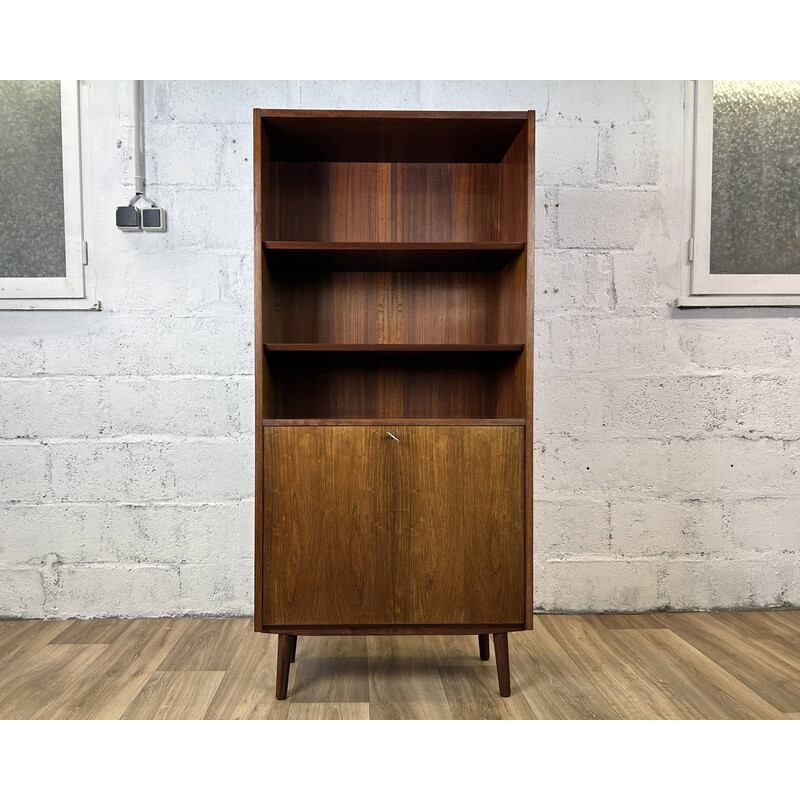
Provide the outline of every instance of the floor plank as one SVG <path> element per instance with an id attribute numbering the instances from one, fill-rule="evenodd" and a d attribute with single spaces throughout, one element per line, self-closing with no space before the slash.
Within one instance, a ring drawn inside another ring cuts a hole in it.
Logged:
<path id="1" fill-rule="evenodd" d="M 515 680 L 512 667 L 511 688 L 511 696 L 506 698 L 499 696 L 496 670 L 492 671 L 478 667 L 439 667 L 439 671 L 453 719 L 459 720 L 504 719 L 518 720 L 535 719 L 533 712 Z"/>
<path id="2" fill-rule="evenodd" d="M 49 644 L 35 652 L 32 658 L 20 664 L 14 670 L 4 671 L 0 685 L 0 719 L 34 719 L 42 709 L 64 694 L 70 685 L 84 674 L 108 645 L 59 645 Z"/>
<path id="3" fill-rule="evenodd" d="M 205 719 L 282 719 L 288 716 L 288 701 L 276 701 L 275 690 L 277 648 L 277 635 L 257 633 L 250 627 L 244 634 L 221 683 L 205 715 Z M 290 672 L 289 694 L 292 695 L 294 672 L 294 668 Z"/>
<path id="4" fill-rule="evenodd" d="M 108 618 L 103 619 L 75 620 L 61 633 L 52 640 L 52 644 L 107 644 L 116 640 L 131 624 L 132 620 Z"/>
<path id="5" fill-rule="evenodd" d="M 637 629 L 618 630 L 610 633 L 622 653 L 632 661 L 644 661 L 652 665 L 653 672 L 658 675 L 666 692 L 679 698 L 678 703 L 684 705 L 683 717 L 690 715 L 705 719 L 770 719 L 780 717 L 779 712 L 751 690 L 672 631 L 665 629 Z"/>
<path id="6" fill-rule="evenodd" d="M 639 661 L 633 662 L 618 653 L 610 641 L 606 630 L 593 621 L 592 615 L 554 615 L 542 617 L 542 624 L 571 659 L 577 668 L 584 673 L 594 686 L 595 691 L 605 698 L 612 707 L 616 716 L 622 719 L 660 719 L 685 718 L 684 705 L 676 702 L 658 682 L 657 677 L 647 665 Z"/>
<path id="7" fill-rule="evenodd" d="M 83 675 L 65 692 L 42 709 L 36 717 L 44 719 L 119 719 L 147 683 L 159 664 L 189 626 L 189 619 L 141 619 L 120 628 L 122 632 L 98 657 L 87 674 Z"/>
<path id="8" fill-rule="evenodd" d="M 229 666 L 242 638 L 251 627 L 251 623 L 245 619 L 228 618 L 228 619 L 193 619 L 180 639 L 164 659 L 159 667 L 160 671 L 184 670 L 189 671 L 225 671 Z"/>
<path id="9" fill-rule="evenodd" d="M 698 614 L 664 614 L 664 621 L 667 626 L 781 712 L 800 711 L 800 673 L 785 662 L 747 638 L 732 636 L 730 627 L 710 613 Z"/>
<path id="10" fill-rule="evenodd" d="M 784 624 L 774 615 L 760 615 L 756 612 L 716 612 L 713 617 L 729 627 L 738 635 L 748 639 L 796 669 L 800 671 L 800 631 Z"/>
<path id="11" fill-rule="evenodd" d="M 659 620 L 657 615 L 651 614 L 599 614 L 594 616 L 594 619 L 604 627 L 611 630 L 624 629 L 644 629 L 665 628 L 664 623 Z"/>
<path id="12" fill-rule="evenodd" d="M 767 614 L 774 620 L 790 627 L 791 627 L 800 632 L 800 611 L 796 610 L 778 610 L 780 611 L 760 612 L 747 612 L 750 613 L 760 613 Z"/>
<path id="13" fill-rule="evenodd" d="M 365 702 L 359 703 L 341 703 L 335 702 L 313 703 L 301 703 L 288 701 L 288 719 L 293 720 L 369 720 L 370 704 Z"/>
<path id="14" fill-rule="evenodd" d="M 289 699 L 294 702 L 327 702 L 350 703 L 369 702 L 369 688 L 367 644 L 368 637 L 362 636 L 341 637 L 333 636 L 308 636 L 298 638 L 296 661 L 291 665 L 290 676 Z"/>
<path id="15" fill-rule="evenodd" d="M 367 638 L 370 717 L 376 719 L 452 719 L 447 697 L 437 667 L 437 661 L 433 645 L 423 636 L 378 636 Z M 481 664 L 476 654 L 475 661 Z"/>
<path id="16" fill-rule="evenodd" d="M 51 642 L 58 635 L 71 625 L 71 620 L 52 621 L 38 620 L 18 620 L 5 623 L 4 628 L 0 633 L 0 670 L 5 671 L 12 668 L 8 663 L 13 659 L 25 658 Z"/>
<path id="17" fill-rule="evenodd" d="M 533 630 L 511 635 L 509 641 L 511 670 L 537 719 L 618 719 L 619 715 L 583 671 L 579 669 L 551 635 L 538 617 L 533 620 Z"/>
<path id="18" fill-rule="evenodd" d="M 224 676 L 224 672 L 207 670 L 199 671 L 182 670 L 166 672 L 162 671 L 154 673 L 124 713 L 121 719 L 158 720 L 198 720 L 203 718 Z"/>

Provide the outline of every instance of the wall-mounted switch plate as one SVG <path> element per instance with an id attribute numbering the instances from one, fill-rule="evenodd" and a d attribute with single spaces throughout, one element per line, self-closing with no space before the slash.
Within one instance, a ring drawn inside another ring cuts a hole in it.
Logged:
<path id="1" fill-rule="evenodd" d="M 116 207 L 116 226 L 123 231 L 138 231 L 141 229 L 140 214 L 140 210 L 132 205 Z"/>
<path id="2" fill-rule="evenodd" d="M 162 232 L 166 230 L 166 212 L 164 209 L 155 207 L 141 209 L 141 225 L 143 230 L 151 232 Z"/>

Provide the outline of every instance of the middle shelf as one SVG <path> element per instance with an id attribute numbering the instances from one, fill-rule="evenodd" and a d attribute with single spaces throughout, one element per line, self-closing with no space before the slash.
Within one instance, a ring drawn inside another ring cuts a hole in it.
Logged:
<path id="1" fill-rule="evenodd" d="M 271 265 L 278 267 L 337 270 L 420 270 L 425 271 L 448 270 L 499 270 L 524 251 L 525 242 L 398 242 L 264 241 L 263 246 Z"/>
<path id="2" fill-rule="evenodd" d="M 477 353 L 500 352 L 522 352 L 524 348 L 524 343 L 509 343 L 499 344 L 495 343 L 457 344 L 387 344 L 371 343 L 367 344 L 313 343 L 264 343 L 264 349 L 268 352 L 333 352 L 399 353 L 408 352 L 473 352 Z"/>

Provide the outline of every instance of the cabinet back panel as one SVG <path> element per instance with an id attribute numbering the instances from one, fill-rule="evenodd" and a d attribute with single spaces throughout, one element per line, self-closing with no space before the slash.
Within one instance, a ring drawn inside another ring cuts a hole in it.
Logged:
<path id="1" fill-rule="evenodd" d="M 279 178 L 273 188 L 279 195 L 272 200 L 278 207 L 280 241 L 499 241 L 499 208 L 500 164 L 493 163 L 282 162 L 276 162 Z"/>
<path id="2" fill-rule="evenodd" d="M 416 344 L 465 343 L 497 343 L 498 339 L 498 286 L 501 280 L 499 272 L 313 272 L 281 270 L 273 273 L 272 289 L 265 316 L 265 342 Z"/>
<path id="3" fill-rule="evenodd" d="M 344 353 L 270 353 L 267 359 L 274 389 L 274 404 L 265 408 L 266 418 L 407 418 L 412 419 L 445 418 L 522 417 L 524 399 L 502 389 L 512 381 L 520 354 L 441 353 L 385 354 Z"/>

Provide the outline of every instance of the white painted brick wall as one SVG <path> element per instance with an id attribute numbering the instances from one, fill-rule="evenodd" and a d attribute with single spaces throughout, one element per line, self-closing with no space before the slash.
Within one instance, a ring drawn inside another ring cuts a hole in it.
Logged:
<path id="1" fill-rule="evenodd" d="M 0 312 L 0 616 L 26 617 L 250 614 L 252 601 L 253 430 L 252 271 L 252 107 L 474 109 L 537 109 L 536 445 L 535 606 L 553 611 L 725 608 L 800 605 L 800 379 L 800 329 L 794 310 L 677 310 L 683 222 L 683 88 L 680 82 L 207 81 L 146 83 L 148 192 L 169 210 L 166 235 L 124 235 L 113 227 L 113 208 L 133 193 L 132 123 L 128 82 L 85 82 L 82 89 L 89 110 L 84 119 L 86 227 L 102 312 Z"/>

